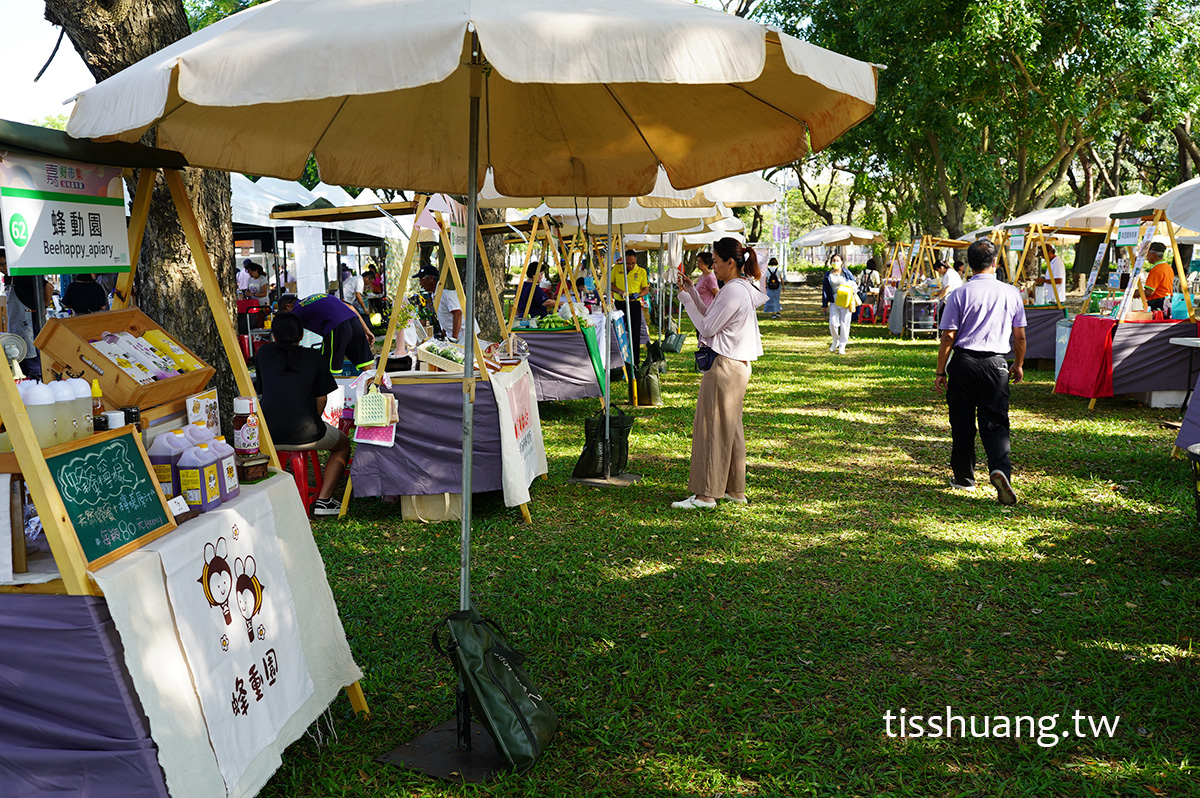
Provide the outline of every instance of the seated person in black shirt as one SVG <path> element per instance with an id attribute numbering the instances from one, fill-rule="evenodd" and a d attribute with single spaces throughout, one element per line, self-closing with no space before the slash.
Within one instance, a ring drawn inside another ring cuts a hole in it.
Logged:
<path id="1" fill-rule="evenodd" d="M 87 314 L 108 309 L 109 305 L 108 294 L 105 288 L 96 282 L 94 274 L 78 274 L 69 283 L 62 301 L 63 306 L 71 310 L 77 315 Z"/>
<path id="2" fill-rule="evenodd" d="M 305 331 L 298 316 L 291 313 L 282 313 L 276 316 L 272 324 L 273 341 L 262 345 L 256 354 L 256 368 L 262 391 L 261 408 L 274 444 L 281 450 L 325 450 L 330 452 L 324 471 L 319 492 L 312 509 L 313 515 L 338 515 L 341 502 L 333 497 L 334 491 L 347 466 L 350 453 L 350 441 L 344 433 L 323 421 L 321 417 L 329 393 L 336 389 L 337 384 L 320 352 L 298 346 Z"/>
<path id="3" fill-rule="evenodd" d="M 535 260 L 529 264 L 526 274 L 527 280 L 523 283 L 517 302 L 517 318 L 524 318 L 528 316 L 540 318 L 546 316 L 554 306 L 555 300 L 546 294 L 544 290 L 536 284 L 538 273 L 538 264 Z M 529 298 L 532 290 L 532 299 Z"/>

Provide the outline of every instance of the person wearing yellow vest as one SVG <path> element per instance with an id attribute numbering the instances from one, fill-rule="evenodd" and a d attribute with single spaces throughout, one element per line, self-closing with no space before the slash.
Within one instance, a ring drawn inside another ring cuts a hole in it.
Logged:
<path id="1" fill-rule="evenodd" d="M 1172 295 L 1175 275 L 1169 263 L 1164 260 L 1165 246 L 1162 242 L 1155 242 L 1150 245 L 1146 258 L 1148 272 L 1145 282 L 1145 290 L 1149 311 L 1163 310 L 1166 303 Z"/>
<path id="2" fill-rule="evenodd" d="M 612 280 L 612 290 L 618 309 L 624 310 L 624 298 L 628 293 L 630 318 L 627 320 L 635 367 L 640 359 L 642 316 L 641 297 L 649 293 L 648 275 L 645 269 L 638 265 L 636 252 L 630 248 L 624 252 L 624 269 L 613 269 Z"/>

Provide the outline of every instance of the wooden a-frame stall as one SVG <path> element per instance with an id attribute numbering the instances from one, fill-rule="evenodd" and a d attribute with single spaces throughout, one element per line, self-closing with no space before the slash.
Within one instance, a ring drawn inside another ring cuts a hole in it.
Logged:
<path id="1" fill-rule="evenodd" d="M 431 199 L 431 195 L 417 195 L 413 201 L 333 208 L 280 211 L 271 214 L 271 219 L 316 222 L 349 220 L 411 214 L 420 219 Z M 476 374 L 423 372 L 393 373 L 388 376 L 394 384 L 443 384 L 449 382 L 462 382 L 463 392 L 474 403 L 478 378 L 490 383 L 491 377 L 472 319 L 463 318 L 464 331 L 469 332 L 475 356 L 477 379 Z M 414 228 L 407 245 L 402 267 L 392 295 L 392 309 L 373 383 L 382 385 L 388 357 L 395 347 L 397 334 L 404 334 L 398 328 L 398 321 L 419 247 L 418 236 Z M 447 220 L 441 211 L 435 211 L 433 215 L 440 229 L 439 237 L 445 256 L 441 261 L 439 279 L 432 298 L 436 309 L 444 290 L 453 290 L 458 296 L 460 307 L 466 307 L 464 288 L 454 260 Z M 483 240 L 483 228 L 476 227 L 477 251 L 484 263 L 484 271 L 490 297 L 503 335 L 509 335 L 499 294 L 492 275 Z M 339 519 L 346 516 L 353 487 L 352 477 L 348 475 L 339 513 Z M 533 523 L 527 502 L 518 505 L 525 523 Z M 448 277 L 453 287 L 447 285 Z"/>
<path id="2" fill-rule="evenodd" d="M 172 622 L 174 616 L 155 609 L 159 623 L 138 629 L 130 614 L 130 606 L 160 601 L 153 592 L 131 594 L 130 574 L 153 560 L 141 558 L 119 576 L 107 572 L 135 560 L 124 555 L 161 534 L 164 542 L 192 545 L 197 534 L 205 538 L 212 529 L 198 518 L 178 532 L 175 520 L 154 533 L 98 559 L 86 552 L 72 518 L 79 518 L 77 502 L 70 506 L 51 469 L 48 456 L 58 459 L 62 451 L 132 435 L 130 446 L 141 450 L 137 427 L 97 434 L 63 446 L 41 449 L 6 358 L 0 358 L 0 409 L 14 452 L 0 457 L 0 471 L 22 476 L 38 514 L 58 576 L 46 571 L 22 583 L 21 573 L 0 589 L 13 603 L 2 615 L 7 625 L 26 615 L 54 617 L 75 613 L 70 627 L 47 631 L 37 650 L 52 651 L 54 646 L 81 646 L 79 660 L 59 666 L 42 659 L 47 676 L 24 678 L 27 718 L 47 718 L 64 704 L 40 697 L 44 691 L 35 687 L 38 680 L 68 673 L 81 680 L 78 688 L 98 696 L 93 713 L 124 718 L 120 703 L 130 707 L 128 724 L 107 745 L 87 750 L 88 765 L 65 765 L 79 785 L 92 785 L 99 774 L 118 769 L 130 790 L 157 789 L 163 778 L 184 792 L 219 776 L 216 762 L 189 754 L 183 739 L 208 733 L 199 710 L 199 694 L 179 695 L 180 682 L 158 683 L 145 668 L 163 665 L 174 673 L 184 666 L 184 651 L 155 641 L 181 634 Z M 195 263 L 204 294 L 240 393 L 252 397 L 256 393 L 182 176 L 186 163 L 178 153 L 121 143 L 103 144 L 74 140 L 62 133 L 0 121 L 0 155 L 15 154 L 45 159 L 115 167 L 137 180 L 127 232 L 131 266 L 119 277 L 113 311 L 119 314 L 128 307 L 156 180 L 162 175 Z M 310 644 L 324 646 L 329 667 L 321 672 L 322 690 L 344 685 L 354 711 L 365 718 L 370 712 L 360 684 L 343 675 L 356 670 L 327 588 L 297 597 L 295 612 Z M 310 536 L 297 528 L 302 515 L 289 484 L 277 477 L 261 486 L 245 486 L 242 491 L 256 491 L 252 506 L 286 507 L 288 534 L 280 534 L 280 544 L 290 553 L 277 566 L 286 570 L 295 567 L 324 583 L 324 569 Z M 73 719 L 55 715 L 46 734 L 61 746 L 62 763 L 73 762 Z M 280 462 L 259 409 L 260 447 L 277 470 Z M 306 725 L 326 706 L 324 697 L 313 697 L 321 709 L 299 708 L 291 720 Z M 242 771 L 248 778 L 265 780 L 273 769 L 266 749 L 267 764 L 255 760 L 253 771 Z M 180 409 L 182 401 L 158 407 L 159 415 Z M 290 737 L 261 740 L 265 746 L 286 745 Z M 120 645 L 101 642 L 114 636 L 116 627 L 122 628 Z M 192 769 L 182 781 L 180 763 L 190 760 Z M 87 722 L 113 724 L 118 720 L 96 717 Z M 83 601 L 74 603 L 53 602 L 55 596 Z M 88 699 L 80 697 L 79 712 L 87 712 Z M 155 745 L 138 748 L 142 735 Z M 146 714 L 134 713 L 140 699 Z M 336 644 L 328 635 L 342 633 Z M 102 660 L 88 658 L 105 651 Z M 19 650 L 34 651 L 30 642 Z M 160 566 L 153 571 L 166 580 Z M 120 584 L 121 591 L 105 593 Z M 175 720 L 163 725 L 168 714 Z M 166 700 L 174 710 L 164 710 Z M 36 777 L 36 767 L 26 775 Z"/>

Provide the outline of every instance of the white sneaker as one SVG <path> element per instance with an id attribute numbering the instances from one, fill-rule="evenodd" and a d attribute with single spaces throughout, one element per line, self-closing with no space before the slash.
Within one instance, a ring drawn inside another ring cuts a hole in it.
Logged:
<path id="1" fill-rule="evenodd" d="M 837 354 L 844 355 L 846 354 L 846 351 L 845 346 L 839 346 L 837 350 Z"/>
<path id="2" fill-rule="evenodd" d="M 711 510 L 716 508 L 717 504 L 715 500 L 710 502 L 704 502 L 697 499 L 696 495 L 693 494 L 684 500 L 673 502 L 671 506 L 678 509 L 704 509 Z"/>
<path id="3" fill-rule="evenodd" d="M 748 501 L 746 497 L 737 497 L 731 494 L 727 493 L 722 497 L 724 500 L 740 504 L 746 504 Z"/>
<path id="4" fill-rule="evenodd" d="M 835 342 L 830 344 L 829 351 L 831 353 L 835 353 L 837 350 L 837 343 Z"/>

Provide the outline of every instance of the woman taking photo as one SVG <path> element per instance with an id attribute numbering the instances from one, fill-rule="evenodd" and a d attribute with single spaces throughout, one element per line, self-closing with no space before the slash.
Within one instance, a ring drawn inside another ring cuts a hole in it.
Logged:
<path id="1" fill-rule="evenodd" d="M 757 310 L 768 298 L 755 286 L 761 272 L 754 251 L 727 237 L 718 241 L 713 247 L 713 272 L 725 284 L 707 307 L 691 280 L 683 275 L 681 301 L 699 334 L 702 347 L 710 347 L 714 357 L 701 379 L 694 419 L 690 470 L 688 487 L 694 494 L 671 505 L 681 509 L 715 509 L 717 498 L 746 503 L 745 440 L 743 426 L 743 402 L 751 372 L 751 362 L 763 354 L 757 321 Z"/>
<path id="2" fill-rule="evenodd" d="M 719 290 L 718 280 L 713 271 L 713 256 L 711 252 L 703 251 L 697 254 L 696 265 L 703 276 L 694 284 L 701 301 L 706 308 L 712 303 Z"/>

